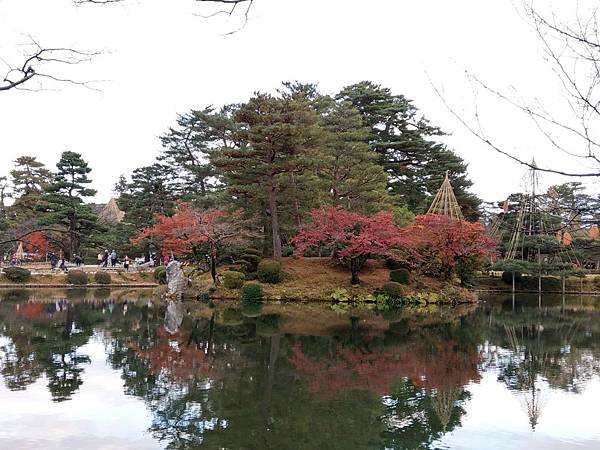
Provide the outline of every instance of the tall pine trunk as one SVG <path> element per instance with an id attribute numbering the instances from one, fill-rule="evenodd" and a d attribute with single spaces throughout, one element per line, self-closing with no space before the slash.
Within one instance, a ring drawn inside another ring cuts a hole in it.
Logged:
<path id="1" fill-rule="evenodd" d="M 273 259 L 281 262 L 282 256 L 282 247 L 280 233 L 278 210 L 278 206 L 277 191 L 272 185 L 269 192 L 269 205 L 271 220 L 271 229 L 273 245 Z"/>

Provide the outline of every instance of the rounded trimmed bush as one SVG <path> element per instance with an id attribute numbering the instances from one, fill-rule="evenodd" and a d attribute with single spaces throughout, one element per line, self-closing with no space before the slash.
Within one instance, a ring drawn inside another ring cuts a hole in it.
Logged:
<path id="1" fill-rule="evenodd" d="M 385 261 L 385 265 L 388 269 L 393 270 L 401 269 L 406 268 L 404 263 L 393 258 L 386 258 Z"/>
<path id="2" fill-rule="evenodd" d="M 405 289 L 403 285 L 394 281 L 390 281 L 385 283 L 382 287 L 382 291 L 387 295 L 392 298 L 401 298 L 405 296 Z"/>
<path id="3" fill-rule="evenodd" d="M 260 250 L 253 248 L 247 248 L 246 250 L 245 248 L 244 254 L 250 254 L 258 256 L 260 258 L 262 258 L 263 254 L 264 253 Z"/>
<path id="4" fill-rule="evenodd" d="M 243 301 L 248 302 L 257 302 L 262 300 L 263 294 L 262 286 L 257 283 L 249 283 L 244 284 L 242 288 L 241 297 Z"/>
<path id="5" fill-rule="evenodd" d="M 72 270 L 67 273 L 67 277 L 68 283 L 75 285 L 87 285 L 88 283 L 88 274 L 81 270 Z"/>
<path id="6" fill-rule="evenodd" d="M 99 271 L 94 274 L 94 279 L 95 283 L 105 285 L 111 284 L 112 280 L 111 274 L 103 271 Z"/>
<path id="7" fill-rule="evenodd" d="M 410 275 L 408 270 L 404 268 L 400 268 L 400 269 L 391 270 L 390 273 L 390 281 L 396 282 L 405 285 L 409 283 L 409 279 Z"/>
<path id="8" fill-rule="evenodd" d="M 159 266 L 154 269 L 154 273 L 153 274 L 154 278 L 158 283 L 163 285 L 167 283 L 166 274 L 166 267 L 162 266 Z"/>
<path id="9" fill-rule="evenodd" d="M 246 271 L 251 273 L 257 271 L 258 264 L 260 263 L 261 259 L 261 257 L 253 254 L 244 254 L 241 256 L 241 260 L 245 262 L 246 267 Z"/>
<path id="10" fill-rule="evenodd" d="M 244 273 L 236 271 L 230 271 L 232 270 L 223 272 L 223 284 L 225 288 L 230 289 L 238 289 L 242 287 L 244 283 L 245 277 Z"/>
<path id="11" fill-rule="evenodd" d="M 503 271 L 501 277 L 502 281 L 506 284 L 512 285 L 513 273 L 513 271 Z M 521 272 L 517 271 L 514 271 L 514 275 L 515 283 L 520 283 L 522 280 L 522 276 Z"/>
<path id="12" fill-rule="evenodd" d="M 30 280 L 31 276 L 31 272 L 27 269 L 19 267 L 8 267 L 3 269 L 5 277 L 9 280 L 13 282 L 25 282 Z"/>
<path id="13" fill-rule="evenodd" d="M 281 263 L 275 260 L 271 259 L 264 259 L 258 264 L 257 273 L 258 279 L 263 282 L 272 284 L 277 283 L 281 280 Z"/>
<path id="14" fill-rule="evenodd" d="M 285 257 L 289 257 L 293 255 L 294 251 L 294 247 L 292 246 L 284 246 L 282 249 L 282 256 Z"/>

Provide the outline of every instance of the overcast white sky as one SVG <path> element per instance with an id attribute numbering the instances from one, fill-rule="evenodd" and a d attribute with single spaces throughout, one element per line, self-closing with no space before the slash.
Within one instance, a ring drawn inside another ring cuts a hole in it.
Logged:
<path id="1" fill-rule="evenodd" d="M 317 82 L 323 92 L 335 92 L 346 85 L 363 80 L 373 80 L 411 98 L 430 120 L 452 134 L 446 142 L 469 163 L 469 173 L 475 184 L 472 190 L 487 200 L 503 199 L 520 185 L 524 169 L 478 142 L 450 115 L 432 89 L 426 74 L 443 89 L 448 100 L 458 111 L 472 112 L 474 103 L 479 105 L 483 129 L 505 148 L 527 159 L 535 156 L 540 164 L 567 167 L 563 155 L 550 150 L 530 122 L 487 96 L 474 101 L 464 70 L 470 71 L 498 89 L 514 89 L 530 98 L 545 98 L 552 108 L 557 92 L 556 81 L 544 60 L 538 39 L 516 11 L 511 0 L 482 1 L 478 0 L 255 0 L 246 28 L 230 36 L 222 35 L 240 25 L 240 18 L 201 18 L 216 8 L 189 0 L 132 0 L 125 5 L 75 7 L 70 0 L 0 0 L 0 58 L 17 65 L 29 33 L 44 46 L 66 46 L 84 50 L 106 51 L 88 64 L 63 68 L 57 74 L 77 80 L 110 80 L 96 85 L 101 93 L 70 85 L 45 85 L 60 90 L 42 92 L 0 91 L 0 174 L 8 172 L 15 157 L 31 153 L 53 168 L 63 150 L 81 152 L 90 164 L 98 201 L 106 201 L 119 175 L 153 162 L 160 148 L 158 137 L 175 121 L 176 113 L 213 104 L 244 101 L 256 90 L 275 90 L 284 79 Z M 545 176 L 546 183 L 564 179 Z"/>

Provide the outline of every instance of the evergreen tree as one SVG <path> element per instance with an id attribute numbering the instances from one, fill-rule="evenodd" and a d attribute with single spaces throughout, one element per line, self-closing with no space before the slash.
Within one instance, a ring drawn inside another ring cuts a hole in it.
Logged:
<path id="1" fill-rule="evenodd" d="M 6 199 L 12 197 L 12 193 L 10 191 L 10 187 L 6 176 L 0 176 L 0 220 L 6 219 L 7 215 L 7 210 Z"/>
<path id="2" fill-rule="evenodd" d="M 122 179 L 114 189 L 120 194 L 118 201 L 119 208 L 125 213 L 124 222 L 133 226 L 137 230 L 151 226 L 154 222 L 154 218 L 157 214 L 170 216 L 174 213 L 176 193 L 172 184 L 173 176 L 172 170 L 164 164 L 155 163 L 155 164 L 139 168 L 133 171 L 130 183 L 123 184 Z"/>
<path id="3" fill-rule="evenodd" d="M 387 176 L 384 170 L 378 163 L 377 155 L 372 151 L 366 141 L 370 130 L 364 126 L 360 114 L 348 101 L 330 101 L 330 107 L 321 115 L 321 125 L 325 132 L 325 138 L 316 159 L 318 179 L 323 183 L 326 202 L 335 206 L 341 206 L 350 211 L 363 212 L 375 212 L 392 207 L 386 187 Z"/>
<path id="4" fill-rule="evenodd" d="M 35 216 L 35 208 L 40 196 L 44 190 L 52 181 L 52 173 L 40 162 L 33 156 L 20 156 L 15 161 L 15 167 L 10 173 L 15 201 L 13 208 L 14 215 L 18 217 L 21 221 Z"/>
<path id="5" fill-rule="evenodd" d="M 164 149 L 158 159 L 171 167 L 176 175 L 174 180 L 181 198 L 185 200 L 191 200 L 204 205 L 209 204 L 209 196 L 217 190 L 221 185 L 217 169 L 209 161 L 210 153 L 220 147 L 233 147 L 232 136 L 235 129 L 235 124 L 232 118 L 234 106 L 226 106 L 216 113 L 213 107 L 208 107 L 202 110 L 193 110 L 178 117 L 176 128 L 171 128 L 161 139 Z"/>
<path id="6" fill-rule="evenodd" d="M 66 231 L 67 240 L 62 242 L 62 245 L 66 258 L 71 258 L 74 254 L 78 254 L 83 242 L 90 239 L 92 234 L 97 228 L 97 216 L 89 206 L 84 204 L 84 199 L 95 195 L 96 191 L 86 186 L 92 182 L 87 175 L 92 171 L 79 153 L 64 151 L 57 165 L 57 171 L 52 182 L 46 189 L 37 207 L 38 210 L 44 212 L 41 223 L 48 224 L 62 225 Z"/>
<path id="7" fill-rule="evenodd" d="M 393 95 L 389 89 L 373 83 L 365 81 L 345 88 L 336 96 L 337 99 L 349 101 L 357 108 L 370 132 L 365 140 L 379 156 L 379 161 L 388 175 L 388 188 L 392 194 L 398 196 L 401 202 L 415 212 L 424 212 L 443 179 L 445 172 L 449 172 L 456 195 L 466 217 L 472 219 L 478 216 L 479 199 L 466 190 L 473 184 L 466 177 L 467 166 L 461 158 L 434 139 L 441 137 L 444 133 L 419 114 L 417 109 L 404 95 Z"/>
<path id="8" fill-rule="evenodd" d="M 257 94 L 234 113 L 234 120 L 240 124 L 234 135 L 239 147 L 221 149 L 213 159 L 213 163 L 223 172 L 229 191 L 233 196 L 249 203 L 258 211 L 262 209 L 269 219 L 265 226 L 265 233 L 271 236 L 274 259 L 281 259 L 282 254 L 281 223 L 281 195 L 289 186 L 292 175 L 301 175 L 312 163 L 311 158 L 317 147 L 319 139 L 318 117 L 308 102 L 283 95 L 276 97 L 266 94 Z"/>

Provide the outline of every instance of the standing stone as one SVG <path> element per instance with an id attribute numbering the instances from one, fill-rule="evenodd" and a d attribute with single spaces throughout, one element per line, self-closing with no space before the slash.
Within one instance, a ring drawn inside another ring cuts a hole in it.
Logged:
<path id="1" fill-rule="evenodd" d="M 173 296 L 181 296 L 188 285 L 188 281 L 184 273 L 180 263 L 177 261 L 171 261 L 166 269 L 166 276 L 168 289 L 168 293 Z"/>

